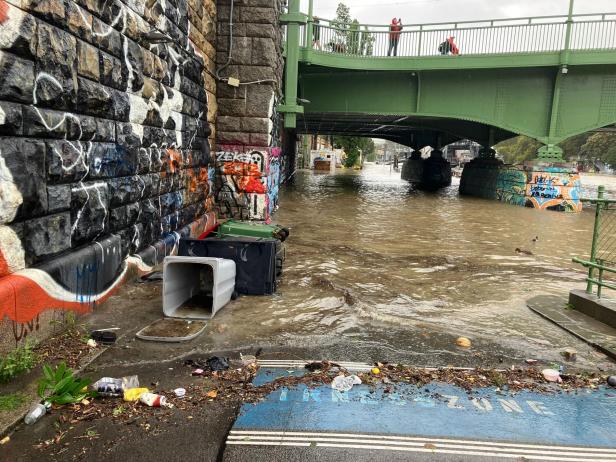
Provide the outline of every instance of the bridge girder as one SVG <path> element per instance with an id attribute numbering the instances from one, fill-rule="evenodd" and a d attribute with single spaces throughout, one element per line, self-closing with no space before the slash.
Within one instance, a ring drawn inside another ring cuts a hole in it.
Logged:
<path id="1" fill-rule="evenodd" d="M 310 102 L 304 105 L 304 116 L 299 115 L 297 129 L 311 133 L 351 134 L 396 140 L 410 146 L 419 144 L 432 145 L 439 135 L 441 144 L 465 137 L 485 145 L 490 145 L 522 133 L 546 144 L 555 144 L 575 135 L 616 123 L 616 65 L 572 66 L 566 75 L 559 75 L 559 68 L 555 66 L 488 69 L 452 69 L 409 71 L 358 71 L 302 64 L 300 66 L 299 97 Z M 555 82 L 560 77 L 557 123 L 550 132 Z"/>

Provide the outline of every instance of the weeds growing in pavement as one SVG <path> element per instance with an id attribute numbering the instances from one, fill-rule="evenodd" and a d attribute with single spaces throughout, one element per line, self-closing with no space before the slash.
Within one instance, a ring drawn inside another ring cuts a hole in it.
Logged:
<path id="1" fill-rule="evenodd" d="M 39 382 L 38 393 L 41 398 L 52 403 L 61 404 L 78 403 L 88 396 L 94 395 L 86 389 L 91 380 L 77 378 L 71 369 L 67 367 L 65 362 L 61 362 L 54 370 L 48 365 L 43 366 L 43 376 Z"/>
<path id="2" fill-rule="evenodd" d="M 28 340 L 26 340 L 23 344 L 19 345 L 7 354 L 4 358 L 0 359 L 0 382 L 5 383 L 11 381 L 14 377 L 23 372 L 30 371 L 36 363 L 37 357 L 33 350 L 33 343 Z"/>
<path id="3" fill-rule="evenodd" d="M 22 393 L 11 393 L 13 394 L 0 395 L 0 411 L 9 411 L 13 410 L 17 408 L 27 401 L 28 397 Z"/>

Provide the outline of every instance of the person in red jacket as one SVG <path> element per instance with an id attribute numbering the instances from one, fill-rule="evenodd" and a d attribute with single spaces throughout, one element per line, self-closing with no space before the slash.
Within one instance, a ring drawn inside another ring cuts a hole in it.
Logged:
<path id="1" fill-rule="evenodd" d="M 447 55 L 450 53 L 453 55 L 459 55 L 459 50 L 457 46 L 454 41 L 455 37 L 451 36 L 439 45 L 438 49 L 441 55 Z"/>
<path id="2" fill-rule="evenodd" d="M 389 43 L 388 56 L 391 56 L 393 50 L 393 56 L 397 56 L 397 50 L 400 37 L 402 29 L 403 29 L 401 19 L 393 18 L 390 26 L 389 39 Z"/>

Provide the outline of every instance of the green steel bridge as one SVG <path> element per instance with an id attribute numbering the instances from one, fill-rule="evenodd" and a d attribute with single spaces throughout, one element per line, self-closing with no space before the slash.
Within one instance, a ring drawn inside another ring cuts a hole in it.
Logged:
<path id="1" fill-rule="evenodd" d="M 286 44 L 285 101 L 277 109 L 284 114 L 285 127 L 301 133 L 365 136 L 387 139 L 417 149 L 425 146 L 440 147 L 462 138 L 474 140 L 488 148 L 505 139 L 521 134 L 534 138 L 544 144 L 537 157 L 548 160 L 559 160 L 563 152 L 557 144 L 572 136 L 616 124 L 616 13 L 574 15 L 572 1 L 568 15 L 428 24 L 405 25 L 400 34 L 396 56 L 388 56 L 390 35 L 389 25 L 342 24 L 321 19 L 315 24 L 312 12 L 312 0 L 307 14 L 300 12 L 299 0 L 290 0 L 288 12 L 281 17 L 281 23 L 286 24 Z M 451 36 L 459 49 L 459 55 L 441 54 L 438 46 Z"/>

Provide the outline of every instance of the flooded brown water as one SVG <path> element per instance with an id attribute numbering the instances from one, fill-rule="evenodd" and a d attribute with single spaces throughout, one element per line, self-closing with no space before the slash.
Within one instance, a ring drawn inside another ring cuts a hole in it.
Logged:
<path id="1" fill-rule="evenodd" d="M 452 345 L 458 335 L 470 336 L 477 348 L 476 356 L 490 359 L 536 357 L 558 361 L 561 348 L 574 345 L 580 353 L 582 363 L 600 358 L 592 350 L 530 311 L 524 303 L 535 294 L 565 294 L 572 288 L 584 288 L 582 268 L 571 262 L 572 256 L 588 256 L 594 214 L 591 209 L 579 214 L 544 212 L 487 200 L 458 196 L 458 184 L 436 193 L 413 191 L 389 166 L 367 165 L 363 171 L 344 171 L 332 176 L 305 171 L 297 172 L 293 184 L 281 189 L 281 203 L 274 220 L 291 228 L 283 281 L 275 297 L 242 297 L 220 313 L 212 323 L 223 331 L 216 341 L 219 347 L 257 344 L 307 346 L 321 345 L 339 357 L 362 351 L 364 355 L 411 356 L 415 363 L 441 363 L 459 355 L 460 362 L 469 363 L 468 354 Z M 516 247 L 530 251 L 532 255 L 516 253 Z"/>

